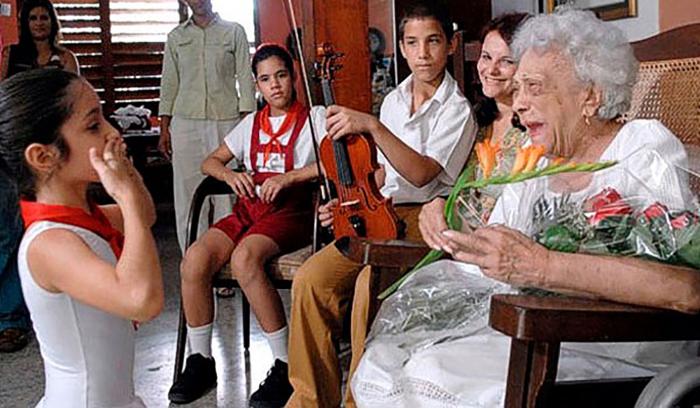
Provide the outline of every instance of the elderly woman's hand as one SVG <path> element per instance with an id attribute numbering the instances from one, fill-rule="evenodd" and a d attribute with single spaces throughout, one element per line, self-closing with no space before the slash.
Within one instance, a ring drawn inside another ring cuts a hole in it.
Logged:
<path id="1" fill-rule="evenodd" d="M 454 259 L 479 266 L 485 275 L 497 280 L 520 286 L 544 287 L 545 271 L 550 253 L 546 248 L 538 244 L 518 231 L 498 225 L 478 229 L 472 233 L 466 234 L 461 232 L 448 230 L 443 233 L 447 240 L 447 245 L 446 249 Z"/>
<path id="2" fill-rule="evenodd" d="M 444 217 L 445 199 L 439 197 L 422 206 L 419 216 L 419 228 L 424 241 L 433 249 L 442 250 L 446 247 L 447 241 L 441 232 L 448 230 L 448 226 Z"/>

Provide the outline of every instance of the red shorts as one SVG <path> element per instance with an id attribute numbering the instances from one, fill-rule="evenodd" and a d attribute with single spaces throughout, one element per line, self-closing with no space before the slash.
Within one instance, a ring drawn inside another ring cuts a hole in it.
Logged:
<path id="1" fill-rule="evenodd" d="M 290 252 L 308 245 L 312 241 L 313 225 L 313 212 L 311 196 L 304 200 L 284 200 L 274 203 L 264 203 L 257 197 L 250 199 L 238 199 L 234 206 L 232 214 L 215 223 L 212 227 L 222 231 L 237 245 L 245 237 L 252 234 L 260 234 L 271 238 L 279 247 L 281 252 Z"/>

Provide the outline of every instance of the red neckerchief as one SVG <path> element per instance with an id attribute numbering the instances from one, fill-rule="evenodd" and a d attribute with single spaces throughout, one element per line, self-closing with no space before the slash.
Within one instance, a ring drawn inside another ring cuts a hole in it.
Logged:
<path id="1" fill-rule="evenodd" d="M 104 214 L 97 205 L 91 202 L 90 205 L 91 214 L 86 213 L 83 209 L 79 208 L 60 205 L 52 205 L 22 200 L 20 202 L 21 212 L 24 223 L 25 229 L 29 227 L 32 223 L 40 221 L 49 221 L 61 223 L 83 228 L 96 234 L 106 240 L 109 244 L 117 259 L 120 257 L 124 243 L 124 238 L 122 233 L 114 228 Z"/>
<path id="2" fill-rule="evenodd" d="M 83 209 L 79 208 L 60 205 L 52 205 L 22 200 L 20 200 L 20 207 L 25 229 L 29 228 L 32 223 L 42 221 L 49 221 L 71 225 L 89 230 L 104 239 L 108 242 L 116 258 L 119 259 L 123 249 L 124 243 L 124 237 L 122 233 L 114 228 L 104 214 L 97 205 L 92 202 L 89 203 L 91 214 L 86 213 Z M 132 320 L 132 324 L 134 330 L 138 330 L 139 322 Z"/>
<path id="3" fill-rule="evenodd" d="M 266 166 L 270 155 L 273 149 L 279 154 L 281 154 L 283 149 L 279 139 L 279 137 L 287 133 L 293 124 L 295 124 L 297 120 L 299 112 L 302 112 L 303 107 L 298 101 L 294 101 L 290 107 L 282 124 L 276 132 L 273 132 L 269 117 L 271 109 L 269 103 L 264 107 L 258 116 L 260 129 L 272 138 L 270 140 L 264 147 L 263 154 L 263 166 Z"/>

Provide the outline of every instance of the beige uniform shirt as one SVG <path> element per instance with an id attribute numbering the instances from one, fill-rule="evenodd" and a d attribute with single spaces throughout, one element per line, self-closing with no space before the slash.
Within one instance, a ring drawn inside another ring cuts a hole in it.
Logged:
<path id="1" fill-rule="evenodd" d="M 207 27 L 201 28 L 196 25 L 191 18 L 171 31 L 168 36 L 164 54 L 159 111 L 159 115 L 174 116 L 190 119 L 225 120 L 233 120 L 238 118 L 241 112 L 255 111 L 253 75 L 251 71 L 248 41 L 243 27 L 239 24 L 221 20 L 217 14 Z"/>

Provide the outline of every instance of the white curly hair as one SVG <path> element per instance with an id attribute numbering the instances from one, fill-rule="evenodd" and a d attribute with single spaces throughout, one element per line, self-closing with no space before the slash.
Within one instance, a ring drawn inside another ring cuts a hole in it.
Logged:
<path id="1" fill-rule="evenodd" d="M 629 110 L 632 91 L 637 75 L 638 63 L 625 36 L 619 28 L 598 19 L 592 12 L 573 9 L 568 7 L 558 9 L 552 14 L 536 16 L 525 21 L 516 33 L 511 47 L 517 60 L 529 49 L 542 53 L 552 50 L 560 50 L 571 57 L 576 76 L 582 83 L 596 85 L 602 92 L 603 100 L 596 115 L 601 119 L 614 119 Z"/>

